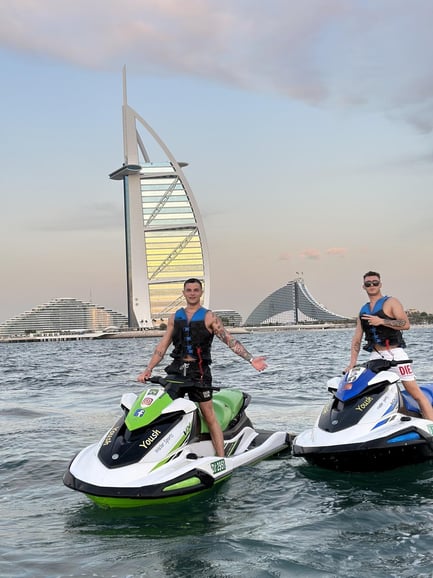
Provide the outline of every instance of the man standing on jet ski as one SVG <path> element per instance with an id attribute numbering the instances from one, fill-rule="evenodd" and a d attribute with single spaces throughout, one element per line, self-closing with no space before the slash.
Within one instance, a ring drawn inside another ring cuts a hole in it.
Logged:
<path id="1" fill-rule="evenodd" d="M 367 342 L 363 349 L 370 352 L 370 359 L 404 360 L 409 359 L 407 353 L 402 349 L 406 346 L 401 331 L 410 329 L 410 322 L 402 305 L 398 299 L 382 295 L 381 290 L 382 285 L 379 272 L 369 271 L 363 277 L 364 282 L 363 286 L 370 300 L 360 310 L 354 335 L 352 339 L 350 365 L 345 369 L 348 371 L 355 366 L 359 355 L 363 335 L 364 333 Z M 410 395 L 416 400 L 425 419 L 433 420 L 433 409 L 426 397 L 421 390 L 416 382 L 411 363 L 397 365 L 390 369 L 398 375 L 403 385 Z"/>
<path id="2" fill-rule="evenodd" d="M 187 388 L 189 399 L 199 404 L 200 410 L 208 426 L 212 441 L 217 455 L 224 457 L 224 442 L 223 433 L 215 414 L 212 399 L 212 377 L 210 369 L 212 340 L 215 335 L 238 355 L 250 363 L 258 371 L 264 370 L 267 366 L 264 356 L 253 357 L 238 340 L 233 337 L 226 329 L 217 315 L 201 306 L 201 299 L 203 292 L 202 284 L 199 279 L 191 278 L 184 282 L 183 294 L 186 301 L 186 307 L 179 310 L 169 318 L 166 332 L 155 349 L 153 354 L 145 370 L 138 376 L 137 380 L 143 382 L 150 379 L 153 370 L 162 360 L 171 343 L 174 347 L 171 356 L 175 360 L 164 369 L 168 375 L 182 378 L 189 383 L 196 383 L 197 387 Z"/>

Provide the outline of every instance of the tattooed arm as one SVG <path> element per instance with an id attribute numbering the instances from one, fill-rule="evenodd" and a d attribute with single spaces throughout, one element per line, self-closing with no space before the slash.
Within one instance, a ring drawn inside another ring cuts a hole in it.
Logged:
<path id="1" fill-rule="evenodd" d="M 212 332 L 236 354 L 252 364 L 256 370 L 261 371 L 267 367 L 264 356 L 255 357 L 249 353 L 247 349 L 236 339 L 235 339 L 224 326 L 220 318 L 211 311 L 208 311 L 207 315 L 206 324 L 209 330 Z"/>
<path id="2" fill-rule="evenodd" d="M 368 320 L 369 324 L 375 326 L 383 325 L 383 326 L 398 330 L 408 330 L 410 327 L 410 323 L 407 315 L 400 301 L 395 298 L 391 297 L 384 303 L 383 312 L 392 319 L 384 319 L 377 316 L 366 315 L 362 317 Z"/>
<path id="3" fill-rule="evenodd" d="M 400 329 L 404 329 L 406 324 L 405 320 L 403 319 L 393 319 L 389 320 L 384 320 L 384 321 L 383 325 L 392 328 Z"/>

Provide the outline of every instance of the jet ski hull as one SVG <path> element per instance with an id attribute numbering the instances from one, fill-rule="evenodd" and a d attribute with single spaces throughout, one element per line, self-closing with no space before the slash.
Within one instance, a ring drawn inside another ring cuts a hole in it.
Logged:
<path id="1" fill-rule="evenodd" d="M 361 472 L 384 471 L 424 462 L 433 459 L 433 438 L 424 432 L 414 429 L 409 431 L 399 433 L 366 442 L 330 445 L 326 446 L 316 446 L 303 445 L 303 439 L 295 440 L 293 446 L 293 455 L 304 458 L 310 464 L 330 470 L 349 472 Z"/>
<path id="2" fill-rule="evenodd" d="M 342 377 L 336 377 L 328 380 L 328 391 L 332 393 L 331 399 L 324 405 L 313 427 L 299 434 L 293 441 L 292 455 L 296 457 L 301 457 L 311 464 L 331 470 L 351 472 L 360 472 L 383 471 L 433 460 L 433 422 L 422 417 L 418 403 L 403 388 L 398 375 L 391 369 L 408 361 L 376 359 L 354 367 Z M 433 384 L 425 384 L 420 387 L 433 406 Z"/>
<path id="3" fill-rule="evenodd" d="M 161 503 L 178 502 L 213 488 L 230 477 L 235 469 L 242 466 L 251 465 L 270 457 L 289 450 L 291 442 L 291 434 L 284 432 L 260 432 L 247 425 L 232 439 L 225 440 L 226 452 L 234 452 L 226 458 L 215 456 L 210 439 L 190 444 L 173 453 L 164 463 L 148 462 L 137 463 L 117 469 L 107 467 L 97 459 L 101 443 L 84 448 L 71 462 L 63 478 L 63 482 L 67 487 L 83 493 L 91 500 L 102 507 L 129 508 Z"/>
<path id="4" fill-rule="evenodd" d="M 133 508 L 164 503 L 170 503 L 182 501 L 189 498 L 193 495 L 197 495 L 214 487 L 219 483 L 230 477 L 231 473 L 216 479 L 204 472 L 194 468 L 185 474 L 166 482 L 145 485 L 140 487 L 120 487 L 100 486 L 88 483 L 75 477 L 69 470 L 65 473 L 63 480 L 65 485 L 73 489 L 84 493 L 88 498 L 99 506 L 105 508 Z"/>

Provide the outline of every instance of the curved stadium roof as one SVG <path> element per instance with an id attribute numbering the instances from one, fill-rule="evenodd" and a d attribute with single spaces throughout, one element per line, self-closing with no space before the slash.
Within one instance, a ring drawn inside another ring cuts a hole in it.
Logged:
<path id="1" fill-rule="evenodd" d="M 286 324 L 288 321 L 288 313 L 292 311 L 294 323 L 298 322 L 299 311 L 303 314 L 307 320 L 321 322 L 336 322 L 348 321 L 347 317 L 342 316 L 331 312 L 315 300 L 306 287 L 302 279 L 297 279 L 288 283 L 265 298 L 253 311 L 246 320 L 245 325 L 252 326 L 257 326 L 270 323 L 281 323 Z"/>

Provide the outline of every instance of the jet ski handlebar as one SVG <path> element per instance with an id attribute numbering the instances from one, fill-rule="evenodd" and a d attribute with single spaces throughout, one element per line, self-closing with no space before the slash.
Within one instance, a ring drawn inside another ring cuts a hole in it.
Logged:
<path id="1" fill-rule="evenodd" d="M 366 367 L 375 373 L 379 373 L 380 372 L 396 366 L 400 364 L 409 364 L 414 361 L 410 359 L 398 360 L 376 359 L 368 361 L 365 365 Z"/>
<path id="2" fill-rule="evenodd" d="M 176 376 L 168 376 L 167 378 L 160 376 L 153 376 L 148 380 L 152 383 L 158 384 L 167 389 L 173 390 L 174 389 L 178 389 L 181 387 L 185 389 L 195 387 L 201 387 L 195 382 L 186 380 L 181 382 Z M 204 389 L 215 391 L 220 391 L 221 388 L 211 386 L 203 385 Z"/>

